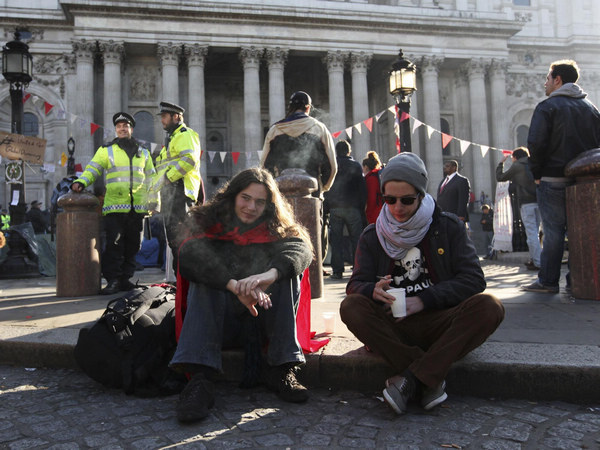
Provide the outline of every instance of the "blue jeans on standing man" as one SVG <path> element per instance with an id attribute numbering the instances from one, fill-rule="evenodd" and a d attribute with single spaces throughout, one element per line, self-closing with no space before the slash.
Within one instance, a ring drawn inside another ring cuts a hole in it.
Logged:
<path id="1" fill-rule="evenodd" d="M 520 209 L 521 217 L 525 230 L 527 238 L 527 243 L 530 257 L 536 267 L 541 267 L 541 247 L 539 239 L 539 233 L 541 218 L 538 203 L 527 203 L 522 205 Z"/>
<path id="2" fill-rule="evenodd" d="M 358 208 L 332 208 L 330 211 L 330 234 L 329 239 L 331 246 L 331 260 L 332 272 L 335 274 L 342 274 L 344 270 L 344 249 L 343 240 L 344 224 L 347 227 L 352 247 L 352 262 L 353 262 L 356 249 L 359 238 L 363 230 L 363 215 Z"/>
<path id="3" fill-rule="evenodd" d="M 540 285 L 551 287 L 559 287 L 560 273 L 564 248 L 564 244 L 567 228 L 566 197 L 566 188 L 574 183 L 572 182 L 554 182 L 540 181 L 537 190 L 537 197 L 539 209 L 541 216 L 544 235 L 543 240 L 543 248 L 541 254 L 541 263 L 538 278 Z M 569 276 L 567 273 L 567 285 L 569 285 Z"/>

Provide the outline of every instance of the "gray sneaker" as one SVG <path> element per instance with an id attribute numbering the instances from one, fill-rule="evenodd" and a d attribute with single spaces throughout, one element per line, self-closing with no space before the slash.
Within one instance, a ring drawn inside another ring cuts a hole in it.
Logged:
<path id="1" fill-rule="evenodd" d="M 532 292 L 549 293 L 553 294 L 559 292 L 559 287 L 557 286 L 547 286 L 543 285 L 538 281 L 526 286 L 522 286 L 520 290 Z"/>
<path id="2" fill-rule="evenodd" d="M 385 400 L 392 409 L 398 414 L 404 414 L 406 411 L 408 401 L 415 396 L 416 390 L 415 382 L 409 377 L 400 376 L 398 377 L 392 377 L 393 381 L 383 391 L 383 395 Z"/>
<path id="3" fill-rule="evenodd" d="M 444 402 L 448 397 L 445 391 L 446 384 L 445 380 L 437 386 L 432 388 L 428 387 L 424 387 L 421 402 L 422 407 L 426 410 L 430 410 L 436 406 Z"/>

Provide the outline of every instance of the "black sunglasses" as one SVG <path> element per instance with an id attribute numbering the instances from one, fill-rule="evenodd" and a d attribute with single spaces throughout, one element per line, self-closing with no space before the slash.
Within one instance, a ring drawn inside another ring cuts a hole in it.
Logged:
<path id="1" fill-rule="evenodd" d="M 408 196 L 398 197 L 386 195 L 383 196 L 383 200 L 388 204 L 391 205 L 395 204 L 398 199 L 401 203 L 408 206 L 413 204 L 419 197 L 421 195 L 417 194 L 413 196 Z"/>

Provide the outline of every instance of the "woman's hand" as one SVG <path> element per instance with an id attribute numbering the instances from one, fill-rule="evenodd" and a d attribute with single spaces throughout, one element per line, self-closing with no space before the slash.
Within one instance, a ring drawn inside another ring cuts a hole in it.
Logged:
<path id="1" fill-rule="evenodd" d="M 257 317 L 258 313 L 256 306 L 257 304 L 264 309 L 269 309 L 272 305 L 272 303 L 269 295 L 259 288 L 254 288 L 247 294 L 237 292 L 240 281 L 231 279 L 227 284 L 226 288 L 231 292 L 235 294 L 241 303 L 248 309 L 252 316 Z"/>
<path id="2" fill-rule="evenodd" d="M 243 279 L 237 281 L 236 290 L 235 294 L 252 295 L 253 291 L 258 296 L 257 288 L 260 291 L 266 291 L 270 285 L 277 281 L 278 277 L 277 269 L 272 268 L 265 272 L 249 276 Z M 256 295 L 255 298 L 259 299 Z"/>

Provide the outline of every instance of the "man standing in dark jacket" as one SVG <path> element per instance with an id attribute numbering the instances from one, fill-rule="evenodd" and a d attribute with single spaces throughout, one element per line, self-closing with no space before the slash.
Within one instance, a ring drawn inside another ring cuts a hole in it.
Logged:
<path id="1" fill-rule="evenodd" d="M 539 237 L 539 231 L 541 219 L 537 202 L 536 191 L 536 185 L 530 170 L 528 161 L 529 153 L 527 149 L 523 147 L 518 147 L 512 153 L 512 155 L 506 155 L 496 168 L 496 180 L 500 182 L 503 181 L 511 181 L 516 188 L 516 195 L 521 217 L 525 230 L 527 238 L 527 242 L 530 258 L 525 264 L 529 270 L 539 270 L 540 266 L 540 261 L 541 249 Z M 512 164 L 506 172 L 503 171 L 503 165 L 510 156 L 512 157 Z"/>
<path id="2" fill-rule="evenodd" d="M 344 264 L 344 247 L 343 243 L 344 225 L 348 228 L 352 249 L 351 257 L 353 262 L 357 244 L 365 222 L 366 185 L 361 166 L 358 162 L 354 161 L 350 155 L 351 147 L 347 141 L 343 140 L 337 143 L 335 147 L 338 172 L 331 189 L 325 193 L 325 209 L 330 215 L 330 229 L 329 238 L 331 246 L 331 259 L 332 273 L 331 278 L 339 279 L 343 278 Z"/>
<path id="3" fill-rule="evenodd" d="M 469 222 L 468 209 L 470 190 L 470 184 L 468 179 L 458 173 L 458 162 L 454 160 L 444 162 L 443 171 L 445 177 L 438 187 L 437 202 L 442 211 L 454 213 L 464 222 Z"/>
<path id="4" fill-rule="evenodd" d="M 368 226 L 360 237 L 353 273 L 346 289 L 347 295 L 340 307 L 341 318 L 353 334 L 367 346 L 382 356 L 397 374 L 386 381 L 383 395 L 387 403 L 399 414 L 406 412 L 408 400 L 420 398 L 421 405 L 428 410 L 442 403 L 447 397 L 444 380 L 452 364 L 483 343 L 498 327 L 504 316 L 504 308 L 496 296 L 483 293 L 486 284 L 475 249 L 467 234 L 465 224 L 452 214 L 443 213 L 430 195 L 426 194 L 427 172 L 423 161 L 413 153 L 402 153 L 390 159 L 381 176 L 381 183 L 385 204 L 379 215 L 376 223 Z M 406 317 L 394 318 L 390 313 L 390 305 L 396 300 L 388 291 L 391 287 L 404 288 L 406 295 Z"/>
<path id="5" fill-rule="evenodd" d="M 545 92 L 548 98 L 537 105 L 532 118 L 528 137 L 529 159 L 531 171 L 538 186 L 537 197 L 544 233 L 543 249 L 541 255 L 541 263 L 537 281 L 522 288 L 527 291 L 553 293 L 559 293 L 560 268 L 564 249 L 564 240 L 567 227 L 566 202 L 566 189 L 574 181 L 565 176 L 564 169 L 569 162 L 584 151 L 600 147 L 600 111 L 587 99 L 587 95 L 576 83 L 579 77 L 579 68 L 574 60 L 561 60 L 551 64 L 545 83 Z M 567 289 L 570 289 L 570 278 L 567 274 Z"/>

